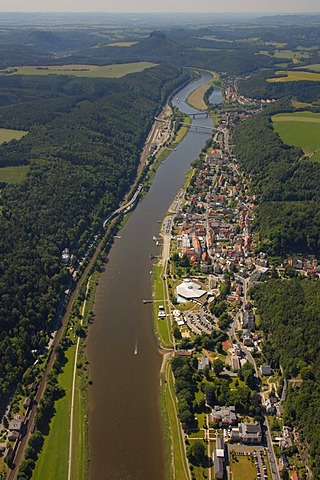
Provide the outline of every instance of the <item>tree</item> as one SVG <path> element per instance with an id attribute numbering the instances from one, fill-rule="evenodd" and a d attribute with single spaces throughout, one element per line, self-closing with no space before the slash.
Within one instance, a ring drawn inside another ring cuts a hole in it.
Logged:
<path id="1" fill-rule="evenodd" d="M 198 466 L 202 465 L 205 466 L 206 464 L 206 455 L 205 446 L 203 442 L 197 441 L 195 441 L 188 447 L 187 452 L 187 456 L 190 462 L 194 465 Z"/>
<path id="2" fill-rule="evenodd" d="M 220 376 L 224 368 L 224 362 L 219 359 L 216 359 L 213 363 L 213 369 L 216 376 Z"/>

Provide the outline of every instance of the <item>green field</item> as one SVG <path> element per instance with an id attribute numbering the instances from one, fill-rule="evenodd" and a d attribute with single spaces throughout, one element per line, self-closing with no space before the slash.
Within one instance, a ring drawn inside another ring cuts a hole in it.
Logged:
<path id="1" fill-rule="evenodd" d="M 310 71 L 320 72 L 320 64 L 309 64 L 311 65 L 307 65 L 302 67 L 297 67 L 297 70 L 302 70 L 300 69 L 307 70 L 312 70 Z"/>
<path id="2" fill-rule="evenodd" d="M 278 82 L 300 81 L 320 81 L 320 73 L 316 73 L 294 70 L 296 71 L 277 71 L 276 74 L 279 75 L 283 75 L 280 77 L 275 77 L 266 79 L 266 81 L 271 83 Z"/>
<path id="3" fill-rule="evenodd" d="M 64 480 L 67 478 L 68 470 L 69 431 L 70 425 L 71 392 L 74 358 L 76 348 L 74 344 L 66 353 L 67 361 L 62 374 L 58 376 L 59 383 L 66 391 L 66 395 L 55 403 L 56 413 L 50 424 L 50 431 L 49 435 L 45 437 L 43 448 L 39 456 L 32 478 L 35 480 Z"/>
<path id="4" fill-rule="evenodd" d="M 6 69 L 7 74 L 14 75 L 73 75 L 78 77 L 103 78 L 119 78 L 131 73 L 136 73 L 155 66 L 158 65 L 150 62 L 133 62 L 135 63 L 117 64 L 104 66 L 90 65 L 79 65 L 71 64 L 73 65 L 50 66 L 25 66 Z"/>
<path id="5" fill-rule="evenodd" d="M 257 477 L 256 468 L 252 461 L 251 456 L 235 456 L 230 463 L 230 468 L 232 472 L 232 476 L 233 480 L 244 480 L 242 479 L 251 480 L 255 480 Z"/>
<path id="6" fill-rule="evenodd" d="M 312 161 L 320 161 L 320 114 L 308 112 L 297 112 L 293 113 L 279 114 L 272 117 L 273 124 L 274 128 L 279 134 L 284 143 L 302 148 L 306 155 L 308 155 Z"/>
<path id="7" fill-rule="evenodd" d="M 258 53 L 260 54 L 269 56 L 273 56 L 274 58 L 285 59 L 289 59 L 293 61 L 294 63 L 298 63 L 301 59 L 305 59 L 309 57 L 309 54 L 304 52 L 298 52 L 290 50 L 287 50 L 275 49 L 273 55 L 270 55 L 270 52 L 267 50 L 262 50 Z"/>
<path id="8" fill-rule="evenodd" d="M 0 182 L 4 182 L 9 184 L 13 183 L 20 184 L 23 182 L 30 167 L 27 165 L 23 165 L 25 166 L 10 167 L 6 167 L 0 168 Z"/>
<path id="9" fill-rule="evenodd" d="M 139 42 L 114 42 L 106 45 L 106 46 L 115 47 L 130 47 L 138 43 Z"/>
<path id="10" fill-rule="evenodd" d="M 0 144 L 6 142 L 8 142 L 14 139 L 18 140 L 28 133 L 27 131 L 23 131 L 17 130 L 8 129 L 0 128 Z"/>

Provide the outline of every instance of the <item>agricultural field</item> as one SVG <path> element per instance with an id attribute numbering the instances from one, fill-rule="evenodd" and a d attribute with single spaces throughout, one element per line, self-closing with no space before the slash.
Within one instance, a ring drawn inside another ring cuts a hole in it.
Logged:
<path id="1" fill-rule="evenodd" d="M 0 168 L 0 182 L 4 182 L 10 184 L 21 184 L 24 180 L 26 177 L 29 168 L 28 164 L 23 166 L 13 166 Z"/>
<path id="2" fill-rule="evenodd" d="M 307 65 L 302 67 L 297 67 L 297 70 L 302 70 L 300 69 L 313 71 L 317 72 L 320 72 L 320 64 L 309 64 L 311 65 Z"/>
<path id="3" fill-rule="evenodd" d="M 279 114 L 272 117 L 274 129 L 277 131 L 284 143 L 302 148 L 306 155 L 309 156 L 311 161 L 320 161 L 320 114 L 308 112 L 296 112 L 294 113 Z"/>
<path id="4" fill-rule="evenodd" d="M 6 142 L 8 142 L 14 139 L 17 140 L 21 139 L 24 135 L 25 135 L 29 132 L 24 131 L 8 129 L 0 128 L 0 144 Z"/>
<path id="5" fill-rule="evenodd" d="M 306 59 L 310 56 L 309 55 L 308 53 L 299 51 L 300 52 L 289 50 L 284 50 L 276 49 L 272 55 L 269 51 L 265 50 L 262 50 L 258 53 L 260 54 L 269 56 L 273 56 L 275 58 L 284 59 L 288 59 L 293 61 L 293 63 L 298 63 L 302 59 Z"/>
<path id="6" fill-rule="evenodd" d="M 11 75 L 73 75 L 78 77 L 103 78 L 119 78 L 129 74 L 143 71 L 143 70 L 157 66 L 158 65 L 150 62 L 133 62 L 135 63 L 117 64 L 104 66 L 90 65 L 77 65 L 45 66 L 25 66 L 6 69 L 3 73 Z"/>
<path id="7" fill-rule="evenodd" d="M 138 43 L 139 42 L 114 42 L 112 43 L 106 44 L 106 46 L 113 47 L 130 47 Z"/>
<path id="8" fill-rule="evenodd" d="M 304 80 L 307 81 L 320 81 L 320 73 L 314 73 L 305 71 L 301 71 L 297 70 L 293 71 L 289 70 L 290 71 L 277 71 L 276 74 L 278 75 L 282 75 L 282 76 L 271 78 L 266 79 L 266 81 L 271 83 L 276 82 L 302 81 Z"/>

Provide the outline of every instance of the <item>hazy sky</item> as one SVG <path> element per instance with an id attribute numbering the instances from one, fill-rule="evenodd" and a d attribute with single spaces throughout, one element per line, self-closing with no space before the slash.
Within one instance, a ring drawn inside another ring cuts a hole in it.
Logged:
<path id="1" fill-rule="evenodd" d="M 8 11 L 61 12 L 86 12 L 100 11 L 109 12 L 219 12 L 289 12 L 320 12 L 320 4 L 319 0 L 157 0 L 48 0 L 0 0 L 0 11 L 10 12 Z"/>

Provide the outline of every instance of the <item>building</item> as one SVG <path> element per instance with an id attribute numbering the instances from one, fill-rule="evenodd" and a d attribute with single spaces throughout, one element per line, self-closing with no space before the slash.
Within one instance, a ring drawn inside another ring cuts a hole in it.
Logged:
<path id="1" fill-rule="evenodd" d="M 209 423 L 220 426 L 221 427 L 226 427 L 237 424 L 237 419 L 235 406 L 224 407 L 218 406 L 214 406 L 209 416 Z"/>
<path id="2" fill-rule="evenodd" d="M 225 458 L 225 447 L 223 438 L 219 437 L 217 437 L 216 444 L 216 448 L 213 454 L 214 468 L 214 475 L 215 479 L 222 479 L 224 478 Z"/>
<path id="3" fill-rule="evenodd" d="M 260 366 L 260 369 L 261 375 L 265 376 L 269 376 L 272 375 L 272 371 L 271 366 L 267 364 L 264 364 Z"/>
<path id="4" fill-rule="evenodd" d="M 201 290 L 201 286 L 190 279 L 186 278 L 181 284 L 177 286 L 177 295 L 181 297 L 187 299 L 199 298 L 203 296 L 203 295 L 207 293 L 205 290 Z"/>
<path id="5" fill-rule="evenodd" d="M 262 432 L 261 428 L 260 423 L 256 422 L 252 424 L 250 423 L 240 423 L 238 428 L 233 428 L 231 432 L 231 440 L 237 442 L 242 442 L 246 444 L 257 445 L 261 444 L 262 436 Z"/>
<path id="6" fill-rule="evenodd" d="M 16 431 L 20 433 L 22 432 L 24 424 L 23 419 L 19 417 L 15 417 L 11 420 L 10 420 L 8 428 L 11 431 Z"/>
<path id="7" fill-rule="evenodd" d="M 68 265 L 70 262 L 71 258 L 70 253 L 68 248 L 65 248 L 62 253 L 61 256 L 61 263 Z"/>
<path id="8" fill-rule="evenodd" d="M 209 367 L 210 363 L 208 357 L 202 354 L 201 357 L 198 358 L 198 370 L 199 372 L 203 372 L 206 367 Z"/>

